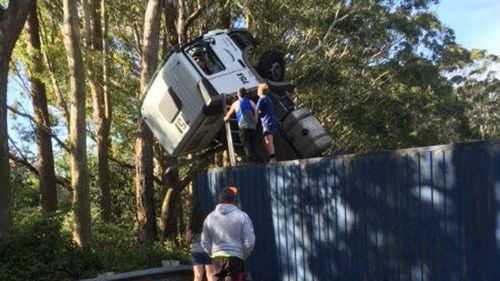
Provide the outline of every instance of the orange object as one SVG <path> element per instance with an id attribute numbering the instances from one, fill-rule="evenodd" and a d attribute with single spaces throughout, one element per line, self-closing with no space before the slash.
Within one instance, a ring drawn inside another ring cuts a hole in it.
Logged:
<path id="1" fill-rule="evenodd" d="M 234 195 L 236 196 L 237 195 L 238 191 L 237 187 L 233 186 L 230 186 L 229 188 Z"/>

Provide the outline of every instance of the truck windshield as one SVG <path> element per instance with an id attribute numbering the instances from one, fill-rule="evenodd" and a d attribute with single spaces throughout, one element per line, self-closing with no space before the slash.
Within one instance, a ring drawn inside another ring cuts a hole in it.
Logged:
<path id="1" fill-rule="evenodd" d="M 202 71 L 204 71 L 206 75 L 211 75 L 220 72 L 226 69 L 223 64 L 211 47 L 210 45 L 210 41 L 206 40 L 207 41 L 202 41 L 196 42 L 185 49 L 186 53 L 191 56 L 191 57 Z"/>

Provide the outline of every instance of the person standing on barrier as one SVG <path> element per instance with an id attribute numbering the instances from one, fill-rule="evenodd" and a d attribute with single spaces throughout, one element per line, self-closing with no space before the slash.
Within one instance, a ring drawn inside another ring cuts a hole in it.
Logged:
<path id="1" fill-rule="evenodd" d="M 238 98 L 239 99 L 233 102 L 229 110 L 224 117 L 224 121 L 228 121 L 235 112 L 239 130 L 239 135 L 246 157 L 246 161 L 251 162 L 257 162 L 256 154 L 255 150 L 256 138 L 256 128 L 258 115 L 257 108 L 254 102 L 246 98 L 247 92 L 245 88 L 240 88 L 237 93 Z"/>
<path id="2" fill-rule="evenodd" d="M 216 281 L 245 281 L 245 274 L 244 261 L 249 256 L 253 249 L 255 244 L 255 236 L 253 226 L 249 216 L 235 205 L 236 201 L 237 191 L 236 187 L 229 187 L 221 190 L 218 197 L 218 204 L 213 212 L 208 215 L 204 223 L 202 233 L 201 243 L 206 252 L 210 254 L 215 270 Z"/>
<path id="3" fill-rule="evenodd" d="M 270 162 L 276 162 L 275 153 L 274 140 L 273 136 L 277 129 L 277 120 L 272 99 L 267 95 L 268 89 L 268 84 L 261 83 L 258 87 L 257 92 L 259 99 L 257 103 L 257 108 L 260 114 L 260 119 L 262 124 L 264 140 L 264 144 L 270 158 Z"/>
<path id="4" fill-rule="evenodd" d="M 204 221 L 206 216 L 202 209 L 201 205 L 199 203 L 195 203 L 192 212 L 190 221 L 186 229 L 185 239 L 190 245 L 193 267 L 194 281 L 204 281 L 204 275 L 208 276 L 207 277 L 207 281 L 214 281 L 216 280 L 214 275 L 215 273 L 210 256 L 206 252 L 201 245 L 201 234 Z"/>

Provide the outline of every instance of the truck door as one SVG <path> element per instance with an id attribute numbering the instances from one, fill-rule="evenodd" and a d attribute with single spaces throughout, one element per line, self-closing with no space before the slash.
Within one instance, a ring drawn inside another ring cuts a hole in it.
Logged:
<path id="1" fill-rule="evenodd" d="M 200 40 L 185 48 L 186 53 L 188 54 L 204 76 L 214 87 L 218 93 L 232 94 L 238 89 L 243 87 L 248 89 L 255 88 L 258 84 L 257 79 L 253 73 L 246 64 L 243 59 L 242 51 L 226 33 L 222 33 Z"/>

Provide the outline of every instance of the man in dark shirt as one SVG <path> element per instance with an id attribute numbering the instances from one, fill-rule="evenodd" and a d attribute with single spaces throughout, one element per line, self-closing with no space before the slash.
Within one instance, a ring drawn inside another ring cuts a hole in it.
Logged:
<path id="1" fill-rule="evenodd" d="M 269 154 L 270 158 L 270 162 L 275 162 L 275 151 L 273 139 L 273 135 L 277 128 L 277 121 L 274 109 L 273 101 L 267 94 L 268 88 L 267 84 L 261 83 L 263 84 L 259 84 L 257 92 L 259 99 L 257 103 L 257 109 L 259 110 L 261 123 L 263 128 L 264 142 L 265 147 Z"/>

